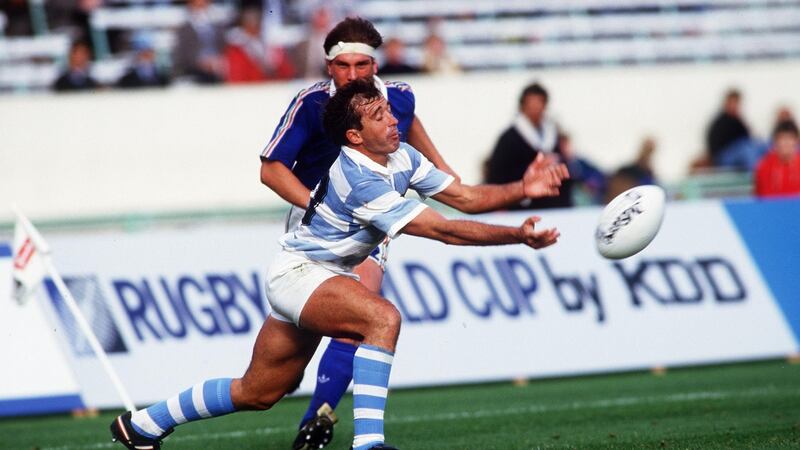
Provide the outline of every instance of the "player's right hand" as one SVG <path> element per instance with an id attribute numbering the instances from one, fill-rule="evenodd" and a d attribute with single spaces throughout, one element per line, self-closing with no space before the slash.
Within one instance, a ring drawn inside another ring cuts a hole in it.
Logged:
<path id="1" fill-rule="evenodd" d="M 535 249 L 540 249 L 552 245 L 556 243 L 560 234 L 556 228 L 550 228 L 542 230 L 537 230 L 535 226 L 541 219 L 539 216 L 531 216 L 520 227 L 520 232 L 523 244 Z"/>
<path id="2" fill-rule="evenodd" d="M 551 155 L 544 156 L 544 153 L 540 152 L 526 170 L 523 177 L 523 191 L 526 198 L 536 198 L 554 196 L 559 195 L 559 189 L 562 184 L 562 180 L 569 179 L 569 173 L 565 164 L 558 161 L 559 160 Z"/>

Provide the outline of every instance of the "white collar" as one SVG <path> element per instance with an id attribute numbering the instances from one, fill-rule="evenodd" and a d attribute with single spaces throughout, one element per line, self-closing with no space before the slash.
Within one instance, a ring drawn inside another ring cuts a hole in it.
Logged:
<path id="1" fill-rule="evenodd" d="M 349 158 L 358 164 L 364 166 L 369 169 L 382 175 L 387 176 L 391 174 L 391 172 L 388 167 L 382 165 L 374 161 L 361 152 L 346 146 L 342 146 L 341 149 Z M 388 155 L 389 159 L 391 159 L 393 154 Z"/>
<path id="2" fill-rule="evenodd" d="M 388 92 L 385 83 L 377 75 L 373 75 L 373 79 L 375 87 L 379 89 L 383 97 L 388 100 Z M 330 98 L 334 96 L 336 92 L 336 87 L 332 78 L 330 81 L 330 87 L 329 92 Z"/>
<path id="3" fill-rule="evenodd" d="M 554 122 L 547 117 L 544 117 L 538 130 L 523 113 L 518 113 L 513 123 L 514 128 L 529 145 L 536 150 L 548 153 L 554 151 L 557 143 L 558 137 L 557 128 Z"/>

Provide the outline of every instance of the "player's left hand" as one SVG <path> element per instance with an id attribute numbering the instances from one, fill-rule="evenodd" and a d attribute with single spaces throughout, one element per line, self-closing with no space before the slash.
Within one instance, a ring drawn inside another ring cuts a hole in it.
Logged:
<path id="1" fill-rule="evenodd" d="M 563 180 L 569 178 L 569 174 L 566 165 L 560 162 L 553 156 L 546 156 L 540 152 L 535 159 L 528 167 L 525 172 L 523 178 L 523 187 L 524 195 L 528 198 L 533 198 L 555 196 L 559 194 L 559 189 Z"/>
<path id="2" fill-rule="evenodd" d="M 534 249 L 539 249 L 547 247 L 557 243 L 560 233 L 556 228 L 552 228 L 541 230 L 537 229 L 536 224 L 542 219 L 537 216 L 531 216 L 520 226 L 520 230 L 522 238 L 522 243 Z"/>

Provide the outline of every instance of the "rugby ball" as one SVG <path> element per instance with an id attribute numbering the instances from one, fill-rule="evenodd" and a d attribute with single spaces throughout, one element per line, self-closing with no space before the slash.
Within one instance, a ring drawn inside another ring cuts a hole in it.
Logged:
<path id="1" fill-rule="evenodd" d="M 596 230 L 595 239 L 598 252 L 603 256 L 610 259 L 622 259 L 633 255 L 644 249 L 654 238 L 659 230 L 663 219 L 665 206 L 665 192 L 661 187 L 653 185 L 645 185 L 632 188 L 618 195 L 603 209 Z"/>

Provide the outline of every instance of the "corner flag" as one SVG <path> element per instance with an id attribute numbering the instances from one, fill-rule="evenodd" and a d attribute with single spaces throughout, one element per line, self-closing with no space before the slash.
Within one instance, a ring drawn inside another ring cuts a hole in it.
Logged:
<path id="1" fill-rule="evenodd" d="M 49 246 L 33 225 L 17 208 L 13 207 L 17 220 L 15 225 L 13 274 L 14 282 L 14 297 L 21 303 L 27 301 L 43 281 L 45 275 L 49 275 L 86 339 L 118 393 L 126 409 L 130 411 L 137 411 L 122 383 L 90 326 L 60 275 L 53 264 Z"/>
<path id="2" fill-rule="evenodd" d="M 14 255 L 12 272 L 14 289 L 12 295 L 20 304 L 26 303 L 35 293 L 45 276 L 46 270 L 41 252 L 50 250 L 40 236 L 32 236 L 32 234 L 38 234 L 32 226 L 28 227 L 22 222 L 28 220 L 19 214 L 15 226 L 13 249 Z M 44 245 L 37 246 L 37 242 Z"/>

